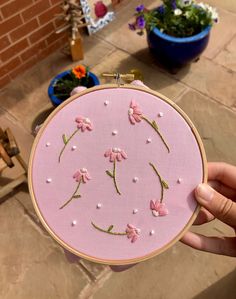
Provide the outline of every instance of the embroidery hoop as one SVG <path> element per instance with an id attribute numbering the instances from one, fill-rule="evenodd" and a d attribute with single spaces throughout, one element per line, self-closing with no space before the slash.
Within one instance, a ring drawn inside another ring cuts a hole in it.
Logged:
<path id="1" fill-rule="evenodd" d="M 44 123 L 36 137 L 33 144 L 30 157 L 29 164 L 29 170 L 28 181 L 29 189 L 34 208 L 36 213 L 44 227 L 54 240 L 55 240 L 64 248 L 74 254 L 80 257 L 96 263 L 106 264 L 111 265 L 125 265 L 138 263 L 144 261 L 157 255 L 163 252 L 175 244 L 187 231 L 191 226 L 196 218 L 201 207 L 198 204 L 195 210 L 188 222 L 182 230 L 169 242 L 162 247 L 146 255 L 137 258 L 121 260 L 112 260 L 100 259 L 93 256 L 90 256 L 80 252 L 66 243 L 56 234 L 52 230 L 47 223 L 47 220 L 43 216 L 38 206 L 37 201 L 35 197 L 32 179 L 32 173 L 34 157 L 36 148 L 41 137 L 44 131 L 48 124 L 59 111 L 63 109 L 66 105 L 70 104 L 73 100 L 78 98 L 86 94 L 98 91 L 104 89 L 112 89 L 116 88 L 138 90 L 155 96 L 159 98 L 168 104 L 178 112 L 184 119 L 190 128 L 195 138 L 198 145 L 200 154 L 202 159 L 202 171 L 203 169 L 202 183 L 207 183 L 207 161 L 205 152 L 204 147 L 199 134 L 192 122 L 189 118 L 184 111 L 168 98 L 157 92 L 143 87 L 133 86 L 129 84 L 120 84 L 120 76 L 114 78 L 118 79 L 117 80 L 117 84 L 106 84 L 87 89 L 71 97 L 63 103 L 52 112 Z"/>

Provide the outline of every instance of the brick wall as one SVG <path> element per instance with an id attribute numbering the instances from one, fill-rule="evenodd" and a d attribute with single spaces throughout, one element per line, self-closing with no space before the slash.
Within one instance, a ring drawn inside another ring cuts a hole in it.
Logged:
<path id="1" fill-rule="evenodd" d="M 55 33 L 55 28 L 61 25 L 62 21 L 56 20 L 54 15 L 61 12 L 60 4 L 62 3 L 62 0 L 0 0 L 0 87 L 4 86 L 21 73 L 32 66 L 38 61 L 41 60 L 66 43 L 67 38 L 66 33 L 58 34 Z"/>

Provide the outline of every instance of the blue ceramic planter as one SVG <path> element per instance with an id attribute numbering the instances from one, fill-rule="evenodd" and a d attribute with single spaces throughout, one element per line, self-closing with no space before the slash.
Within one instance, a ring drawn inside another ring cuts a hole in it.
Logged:
<path id="1" fill-rule="evenodd" d="M 58 80 L 70 74 L 71 70 L 67 70 L 69 71 L 65 71 L 59 74 L 55 77 L 54 77 L 50 83 L 49 87 L 48 88 L 48 95 L 53 105 L 56 106 L 60 105 L 64 100 L 58 98 L 58 97 L 54 95 L 54 86 Z M 93 73 L 89 72 L 89 81 L 87 86 L 85 87 L 89 88 L 100 84 L 98 77 Z"/>
<path id="2" fill-rule="evenodd" d="M 178 68 L 183 66 L 199 58 L 199 57 L 206 47 L 208 43 L 210 34 L 211 26 L 208 26 L 207 28 L 198 34 L 190 37 L 182 38 L 173 37 L 161 32 L 158 28 L 154 28 L 153 30 L 147 33 L 147 38 L 149 47 L 151 51 L 157 60 L 162 64 L 168 67 L 173 68 Z"/>

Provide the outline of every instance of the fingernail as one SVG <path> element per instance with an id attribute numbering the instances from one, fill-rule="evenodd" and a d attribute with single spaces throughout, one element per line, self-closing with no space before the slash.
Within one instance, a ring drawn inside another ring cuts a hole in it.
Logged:
<path id="1" fill-rule="evenodd" d="M 198 186 L 196 190 L 196 197 L 205 201 L 209 201 L 212 200 L 214 194 L 214 190 L 209 186 L 206 184 L 202 184 L 198 185 Z"/>

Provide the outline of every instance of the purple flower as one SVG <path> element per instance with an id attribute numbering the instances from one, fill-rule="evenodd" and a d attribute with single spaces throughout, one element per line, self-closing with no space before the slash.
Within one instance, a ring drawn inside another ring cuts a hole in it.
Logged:
<path id="1" fill-rule="evenodd" d="M 162 5 L 157 8 L 157 12 L 161 14 L 164 14 L 165 10 L 164 6 Z"/>
<path id="2" fill-rule="evenodd" d="M 177 8 L 176 1 L 177 0 L 172 0 L 171 5 L 173 10 Z"/>
<path id="3" fill-rule="evenodd" d="M 140 5 L 136 7 L 136 10 L 138 13 L 143 11 L 144 9 L 144 5 Z"/>
<path id="4" fill-rule="evenodd" d="M 145 27 L 145 20 L 143 16 L 139 16 L 136 21 L 137 27 L 140 29 L 144 29 Z"/>

